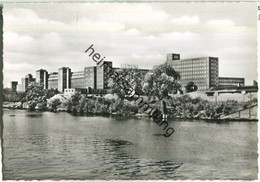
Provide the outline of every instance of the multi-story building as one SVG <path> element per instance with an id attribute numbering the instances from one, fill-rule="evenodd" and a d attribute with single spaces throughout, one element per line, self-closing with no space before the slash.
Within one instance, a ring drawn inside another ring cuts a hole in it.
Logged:
<path id="1" fill-rule="evenodd" d="M 175 70 L 179 72 L 181 76 L 180 83 L 184 88 L 188 82 L 192 81 L 197 85 L 199 90 L 206 90 L 211 88 L 220 87 L 240 86 L 244 86 L 245 84 L 245 79 L 243 78 L 223 77 L 219 77 L 219 59 L 216 57 L 204 57 L 196 58 L 184 59 L 180 59 L 180 54 L 170 53 L 168 54 L 167 55 L 167 64 L 168 64 L 172 65 Z"/>
<path id="2" fill-rule="evenodd" d="M 245 79 L 243 78 L 226 77 L 219 77 L 218 80 L 218 86 L 220 87 L 224 87 L 239 86 L 245 86 Z"/>
<path id="3" fill-rule="evenodd" d="M 180 83 L 184 89 L 188 82 L 193 81 L 197 85 L 199 90 L 205 90 L 219 86 L 219 87 L 238 86 L 244 86 L 245 82 L 245 78 L 219 77 L 219 59 L 216 57 L 204 57 L 185 59 L 180 59 L 180 54 L 170 53 L 167 55 L 167 59 L 166 63 L 172 66 L 175 70 L 179 72 L 181 76 Z M 83 71 L 71 72 L 71 69 L 68 67 L 63 67 L 58 70 L 58 72 L 54 72 L 49 74 L 46 70 L 41 69 L 36 71 L 36 81 L 45 85 L 44 89 L 58 89 L 61 93 L 66 89 L 67 92 L 71 92 L 71 89 L 92 89 L 96 93 L 106 93 L 109 88 L 108 85 L 109 75 L 106 75 L 106 70 L 108 66 L 112 68 L 112 62 L 108 61 L 104 61 L 95 66 L 85 67 Z M 22 83 L 18 85 L 19 91 L 25 91 L 29 84 L 35 80 L 30 74 L 22 78 Z M 136 66 L 130 65 L 126 65 L 121 68 L 113 68 L 115 71 L 119 71 L 121 69 L 135 69 L 139 71 L 143 74 L 145 74 L 150 70 L 146 69 L 140 69 Z M 133 74 L 132 77 L 136 77 Z"/>
<path id="4" fill-rule="evenodd" d="M 31 74 L 27 74 L 25 77 L 26 82 L 27 86 L 32 82 L 35 82 L 35 78 L 33 78 L 33 77 Z"/>
<path id="5" fill-rule="evenodd" d="M 59 68 L 58 73 L 58 89 L 60 92 L 64 92 L 64 89 L 69 88 L 71 88 L 71 69 L 68 67 L 61 67 L 63 68 Z"/>
<path id="6" fill-rule="evenodd" d="M 17 91 L 17 87 L 18 83 L 17 81 L 11 81 L 11 88 L 13 91 Z"/>
<path id="7" fill-rule="evenodd" d="M 97 69 L 97 81 L 96 79 L 97 85 L 97 89 L 108 89 L 108 81 L 109 77 L 105 71 L 107 68 L 108 67 L 112 67 L 112 62 L 108 61 L 105 61 L 99 64 L 101 65 L 97 65 L 96 71 Z M 99 66 L 102 65 L 104 66 Z"/>
<path id="8" fill-rule="evenodd" d="M 36 73 L 36 82 L 42 84 L 44 87 L 44 89 L 48 89 L 48 72 L 46 70 L 40 69 L 41 70 L 37 70 Z"/>
<path id="9" fill-rule="evenodd" d="M 71 88 L 86 88 L 85 80 L 84 71 L 79 71 L 77 72 L 72 72 L 71 77 Z"/>
<path id="10" fill-rule="evenodd" d="M 86 67 L 84 68 L 85 80 L 86 88 L 90 88 L 89 87 L 93 89 L 96 89 L 97 87 L 97 67 L 93 66 L 91 67 Z"/>
<path id="11" fill-rule="evenodd" d="M 121 70 L 129 70 L 130 72 L 133 71 L 132 73 L 140 73 L 140 75 L 144 75 L 151 70 L 147 69 L 139 69 L 136 67 L 131 67 L 133 68 L 129 67 L 124 67 L 118 68 L 120 67 L 115 67 L 112 69 L 116 72 L 120 73 Z M 135 79 L 135 76 L 137 75 L 133 74 L 128 74 L 128 78 L 131 79 Z"/>
<path id="12" fill-rule="evenodd" d="M 167 64 L 172 65 L 175 70 L 179 72 L 181 76 L 180 83 L 183 87 L 189 82 L 192 81 L 197 85 L 199 90 L 205 90 L 218 85 L 218 58 L 214 57 L 204 57 L 196 58 L 184 59 L 180 59 L 180 55 L 178 54 L 174 54 L 170 53 L 172 54 L 167 54 Z"/>
<path id="13" fill-rule="evenodd" d="M 18 91 L 25 92 L 27 87 L 28 87 L 29 84 L 35 82 L 35 78 L 32 78 L 34 77 L 30 74 L 28 74 L 23 78 L 21 80 L 21 84 L 18 85 Z"/>
<path id="14" fill-rule="evenodd" d="M 48 77 L 48 89 L 58 89 L 58 72 L 53 72 L 49 74 Z"/>

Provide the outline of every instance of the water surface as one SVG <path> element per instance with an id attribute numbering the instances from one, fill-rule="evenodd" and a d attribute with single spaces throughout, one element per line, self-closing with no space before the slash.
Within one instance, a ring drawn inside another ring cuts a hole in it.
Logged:
<path id="1" fill-rule="evenodd" d="M 200 121 L 169 121 L 169 123 L 176 131 L 170 138 L 163 137 L 163 130 L 151 120 L 143 119 L 119 119 L 103 117 L 96 117 L 74 116 L 68 113 L 36 112 L 21 110 L 5 110 L 3 119 L 4 123 L 4 131 L 3 135 L 4 143 L 3 159 L 4 163 L 3 168 L 4 180 L 34 180 L 51 179 L 55 180 L 68 179 L 97 179 L 104 179 L 108 180 L 117 179 L 196 179 L 242 179 L 246 180 L 257 179 L 257 122 L 236 122 L 220 123 Z"/>

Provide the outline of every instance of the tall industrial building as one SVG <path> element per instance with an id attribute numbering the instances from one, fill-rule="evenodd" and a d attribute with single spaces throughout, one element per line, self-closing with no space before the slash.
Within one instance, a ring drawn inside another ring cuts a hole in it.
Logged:
<path id="1" fill-rule="evenodd" d="M 168 53 L 166 59 L 167 59 L 166 63 L 172 66 L 175 70 L 179 72 L 181 76 L 180 83 L 184 89 L 188 82 L 193 81 L 197 85 L 199 90 L 207 90 L 211 88 L 222 87 L 226 88 L 232 86 L 244 86 L 245 82 L 244 78 L 223 77 L 219 77 L 219 59 L 216 57 L 204 57 L 184 59 L 180 59 L 180 54 Z M 71 68 L 67 67 L 58 68 L 58 72 L 53 72 L 49 74 L 46 70 L 41 69 L 36 71 L 36 81 L 43 84 L 45 89 L 57 89 L 61 92 L 64 92 L 65 89 L 83 89 L 87 88 L 96 89 L 97 92 L 109 89 L 108 85 L 109 75 L 106 75 L 106 71 L 107 67 L 112 67 L 112 62 L 108 61 L 104 61 L 95 66 L 85 67 L 83 71 L 71 72 Z M 35 81 L 31 74 L 29 74 L 22 78 L 22 83 L 18 85 L 19 91 L 25 91 L 29 84 Z M 142 74 L 146 74 L 149 70 L 145 69 L 140 69 L 128 65 L 122 68 L 127 69 L 138 69 Z M 113 68 L 115 71 L 121 68 Z"/>
<path id="2" fill-rule="evenodd" d="M 86 88 L 90 88 L 88 87 L 95 89 L 97 89 L 97 67 L 95 66 L 91 66 L 93 67 L 85 67 L 84 70 L 85 80 L 86 86 L 85 84 Z"/>
<path id="3" fill-rule="evenodd" d="M 58 73 L 58 89 L 60 92 L 64 92 L 64 88 L 65 89 L 71 88 L 71 69 L 68 67 L 61 67 L 63 68 L 59 68 Z"/>
<path id="4" fill-rule="evenodd" d="M 18 83 L 17 81 L 11 81 L 11 88 L 13 91 L 17 91 L 17 87 Z"/>
<path id="5" fill-rule="evenodd" d="M 37 70 L 36 73 L 36 82 L 42 84 L 44 87 L 44 89 L 48 89 L 48 72 L 46 70 L 40 69 L 41 70 Z"/>
<path id="6" fill-rule="evenodd" d="M 214 57 L 204 57 L 196 58 L 184 59 L 180 59 L 180 55 L 171 53 L 172 54 L 167 54 L 167 64 L 172 65 L 175 70 L 179 72 L 181 76 L 180 83 L 183 86 L 187 85 L 188 82 L 192 81 L 197 85 L 199 90 L 204 90 L 217 86 L 218 82 L 218 58 Z"/>
<path id="7" fill-rule="evenodd" d="M 99 63 L 99 65 L 98 64 L 96 69 L 97 71 L 97 75 L 96 79 L 97 77 L 96 83 L 97 81 L 97 89 L 108 89 L 108 80 L 109 78 L 106 72 L 104 71 L 108 68 L 106 67 L 112 67 L 112 62 L 108 61 L 104 61 L 101 63 Z M 102 65 L 104 66 L 99 66 L 101 65 Z"/>
<path id="8" fill-rule="evenodd" d="M 18 85 L 18 91 L 25 92 L 27 87 L 28 87 L 30 83 L 34 83 L 35 82 L 35 78 L 32 78 L 34 77 L 30 74 L 28 74 L 23 78 L 21 80 L 21 84 Z"/>
<path id="9" fill-rule="evenodd" d="M 192 81 L 198 86 L 198 90 L 205 90 L 216 87 L 221 86 L 227 86 L 225 87 L 237 85 L 244 86 L 244 78 L 219 77 L 219 59 L 216 57 L 204 57 L 185 59 L 180 59 L 180 54 L 170 53 L 168 54 L 167 55 L 167 59 L 166 63 L 173 66 L 174 69 L 179 72 L 181 76 L 180 83 L 182 87 L 186 86 L 188 82 Z"/>

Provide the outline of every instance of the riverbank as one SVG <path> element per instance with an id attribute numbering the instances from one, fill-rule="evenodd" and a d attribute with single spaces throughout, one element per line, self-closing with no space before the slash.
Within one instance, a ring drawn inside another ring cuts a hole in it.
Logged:
<path id="1" fill-rule="evenodd" d="M 19 93 L 6 90 L 5 94 L 3 107 L 7 108 L 18 109 L 40 110 L 45 111 L 55 111 L 53 112 L 62 111 L 76 114 L 83 114 L 106 115 L 128 117 L 148 117 L 148 110 L 144 103 L 148 103 L 151 108 L 161 110 L 162 106 L 162 101 L 166 103 L 168 114 L 167 112 L 168 118 L 184 119 L 223 120 L 241 120 L 242 118 L 248 120 L 257 120 L 257 98 L 250 97 L 249 101 L 240 102 L 236 100 L 231 100 L 219 101 L 219 99 L 212 101 L 204 94 L 198 92 L 186 94 L 176 94 L 165 96 L 161 98 L 150 95 L 142 95 L 138 101 L 125 95 L 121 95 L 116 92 L 112 94 L 108 94 L 101 96 L 97 96 L 79 93 L 69 94 L 60 93 L 56 90 L 51 89 L 49 90 L 44 90 L 42 85 L 30 85 L 24 93 Z M 252 107 L 255 107 L 254 111 L 251 110 Z"/>
<path id="2" fill-rule="evenodd" d="M 241 111 L 238 111 L 228 115 L 220 114 L 218 118 L 210 118 L 210 116 L 207 116 L 207 111 L 203 110 L 199 112 L 195 115 L 186 115 L 184 114 L 180 115 L 180 112 L 176 114 L 171 107 L 169 110 L 168 117 L 170 119 L 178 119 L 182 120 L 184 119 L 201 120 L 218 122 L 243 121 L 258 121 L 257 112 L 257 105 L 255 105 L 251 108 L 253 108 L 253 116 L 247 115 L 245 118 L 245 115 L 239 116 L 241 115 L 237 113 L 239 112 L 243 112 L 249 110 L 250 108 Z M 104 112 L 106 113 L 98 112 L 78 112 L 74 110 L 76 112 L 71 112 L 68 107 L 59 107 L 54 111 L 53 108 L 49 107 L 44 108 L 44 109 L 36 107 L 35 110 L 44 111 L 57 112 L 65 112 L 72 113 L 76 115 L 95 116 L 109 116 L 123 118 L 127 119 L 130 118 L 149 118 L 148 114 L 144 113 L 142 113 L 136 112 L 138 113 L 130 112 L 126 113 L 122 112 L 121 113 L 115 112 Z M 15 102 L 4 102 L 3 104 L 3 108 L 12 109 L 30 110 L 28 105 L 27 103 Z"/>

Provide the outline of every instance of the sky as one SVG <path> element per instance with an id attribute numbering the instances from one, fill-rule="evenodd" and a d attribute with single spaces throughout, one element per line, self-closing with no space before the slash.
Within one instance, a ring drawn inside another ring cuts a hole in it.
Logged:
<path id="1" fill-rule="evenodd" d="M 4 4 L 3 14 L 4 18 L 4 87 L 10 87 L 10 81 L 16 81 L 21 82 L 21 78 L 30 73 L 35 77 L 37 69 L 45 69 L 49 72 L 57 72 L 59 68 L 64 66 L 69 67 L 74 71 L 83 71 L 85 66 L 92 66 L 96 63 L 84 52 L 92 43 L 96 52 L 109 61 L 113 61 L 113 66 L 119 67 L 123 64 L 134 64 L 141 68 L 151 68 L 155 65 L 165 63 L 167 53 L 179 53 L 182 58 L 186 58 L 210 56 L 219 58 L 219 77 L 244 77 L 247 85 L 251 85 L 253 80 L 257 80 L 257 3 L 251 3 L 82 3 L 60 3 L 24 4 Z"/>

